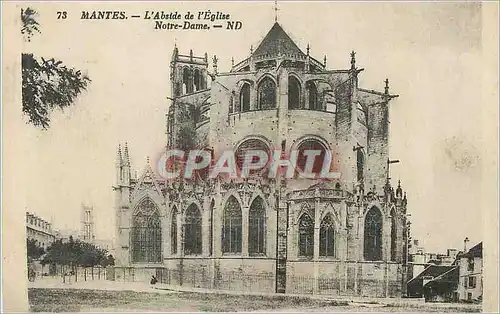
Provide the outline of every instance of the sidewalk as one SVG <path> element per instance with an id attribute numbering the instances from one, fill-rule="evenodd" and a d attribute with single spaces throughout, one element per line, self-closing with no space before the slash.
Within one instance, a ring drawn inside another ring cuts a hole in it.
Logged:
<path id="1" fill-rule="evenodd" d="M 65 283 L 62 282 L 62 277 L 47 277 L 38 279 L 34 282 L 28 282 L 28 288 L 38 288 L 61 289 L 84 289 L 95 290 L 118 291 L 150 292 L 159 293 L 175 293 L 175 291 L 161 290 L 157 290 L 148 283 L 138 282 L 121 282 L 111 281 L 103 279 L 99 280 L 90 280 L 86 281 L 82 280 L 74 281 L 74 277 L 70 282 L 67 277 Z"/>

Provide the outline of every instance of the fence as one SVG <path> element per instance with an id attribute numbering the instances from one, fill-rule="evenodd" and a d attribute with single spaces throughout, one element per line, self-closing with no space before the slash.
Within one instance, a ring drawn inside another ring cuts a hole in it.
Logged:
<path id="1" fill-rule="evenodd" d="M 56 277 L 54 276 L 62 277 L 62 280 L 65 281 L 76 282 L 81 281 L 102 280 L 109 279 L 107 272 L 108 268 L 98 266 L 94 267 L 72 267 L 64 265 L 58 265 L 52 267 L 48 273 L 42 273 L 41 275 L 45 276 L 49 276 Z"/>
<path id="2" fill-rule="evenodd" d="M 248 292 L 257 292 L 274 293 L 276 288 L 276 278 L 274 273 L 244 273 L 240 271 L 211 271 L 207 268 L 190 269 L 158 267 L 117 267 L 108 269 L 108 280 L 125 281 L 135 281 L 148 282 L 154 274 L 158 282 L 170 285 L 187 287 Z M 316 277 L 312 276 L 296 276 L 287 273 L 286 280 L 286 293 L 293 294 L 310 294 L 340 296 L 394 297 L 402 297 L 402 277 L 390 277 L 387 273 L 379 278 L 367 278 L 360 275 L 355 275 L 351 271 L 343 273 L 324 273 Z M 362 269 L 362 265 L 359 265 L 359 273 Z"/>

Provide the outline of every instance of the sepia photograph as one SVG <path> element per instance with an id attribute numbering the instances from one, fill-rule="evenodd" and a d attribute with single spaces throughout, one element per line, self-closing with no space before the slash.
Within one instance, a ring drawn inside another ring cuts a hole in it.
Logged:
<path id="1" fill-rule="evenodd" d="M 409 2 L 273 1 L 39 2 L 2 2 L 2 312 L 278 312 L 498 312 L 498 4 L 494 2 Z"/>

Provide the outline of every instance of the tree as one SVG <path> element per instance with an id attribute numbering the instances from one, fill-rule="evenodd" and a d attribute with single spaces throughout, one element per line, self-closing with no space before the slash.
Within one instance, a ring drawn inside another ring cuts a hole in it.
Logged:
<path id="1" fill-rule="evenodd" d="M 27 239 L 27 257 L 29 262 L 30 262 L 34 260 L 38 260 L 45 252 L 44 248 L 40 246 L 36 240 L 34 239 Z"/>
<path id="2" fill-rule="evenodd" d="M 24 36 L 26 41 L 30 41 L 32 36 L 35 32 L 40 33 L 39 27 L 38 29 L 39 24 L 36 20 L 35 17 L 38 13 L 33 9 L 29 7 L 25 9 L 21 9 L 21 32 Z"/>
<path id="3" fill-rule="evenodd" d="M 45 264 L 53 264 L 66 265 L 72 268 L 79 266 L 88 267 L 93 267 L 99 265 L 105 267 L 109 265 L 114 265 L 114 258 L 110 255 L 106 255 L 108 254 L 107 250 L 102 249 L 93 244 L 84 242 L 78 240 L 74 240 L 71 235 L 67 243 L 61 240 L 55 241 L 48 249 L 47 253 L 42 261 Z"/>
<path id="4" fill-rule="evenodd" d="M 51 58 L 47 60 L 43 57 L 39 59 L 30 53 L 21 53 L 22 81 L 22 111 L 29 118 L 28 122 L 37 127 L 47 129 L 50 124 L 50 119 L 49 115 L 55 108 L 63 109 L 72 105 L 78 96 L 87 88 L 90 81 L 89 77 L 78 70 L 63 65 L 62 61 Z M 39 29 L 39 24 L 36 19 L 37 12 L 30 8 L 21 11 L 21 23 L 22 21 L 21 33 L 25 36 L 25 40 L 30 41 L 35 32 L 41 33 Z"/>

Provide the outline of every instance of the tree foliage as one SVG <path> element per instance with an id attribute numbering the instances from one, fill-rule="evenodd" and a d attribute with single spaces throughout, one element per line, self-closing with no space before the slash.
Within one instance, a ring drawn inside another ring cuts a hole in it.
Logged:
<path id="1" fill-rule="evenodd" d="M 39 245 L 38 242 L 34 239 L 27 239 L 27 255 L 28 261 L 38 260 L 45 252 L 44 248 Z"/>
<path id="2" fill-rule="evenodd" d="M 23 36 L 24 36 L 26 41 L 30 41 L 32 36 L 36 33 L 40 33 L 39 24 L 36 20 L 36 17 L 38 14 L 35 10 L 29 7 L 25 9 L 21 9 L 21 32 Z"/>
<path id="3" fill-rule="evenodd" d="M 70 236 L 69 241 L 65 242 L 61 240 L 56 241 L 47 249 L 47 253 L 42 260 L 42 264 L 54 264 L 65 265 L 73 267 L 79 266 L 86 267 L 102 266 L 103 267 L 114 265 L 114 259 L 112 255 L 108 255 L 107 250 L 100 248 L 93 244 L 75 240 Z"/>
<path id="4" fill-rule="evenodd" d="M 22 82 L 22 111 L 29 118 L 28 122 L 35 126 L 47 129 L 50 124 L 50 112 L 57 108 L 63 109 L 72 105 L 78 96 L 87 88 L 90 81 L 89 77 L 80 71 L 65 65 L 60 61 L 53 58 L 37 58 L 31 53 L 21 53 Z M 30 8 L 21 11 L 21 21 L 22 23 L 21 32 L 29 42 L 32 35 L 36 32 L 40 33 L 39 25 L 35 18 L 36 11 Z"/>
<path id="5" fill-rule="evenodd" d="M 42 58 L 38 61 L 33 54 L 28 54 L 22 53 L 22 107 L 23 113 L 27 115 L 31 124 L 46 129 L 49 127 L 50 121 L 49 113 L 56 108 L 63 109 L 73 104 L 77 97 L 82 91 L 86 90 L 90 79 L 80 71 L 73 68 L 69 68 L 53 58 L 46 60 Z"/>

